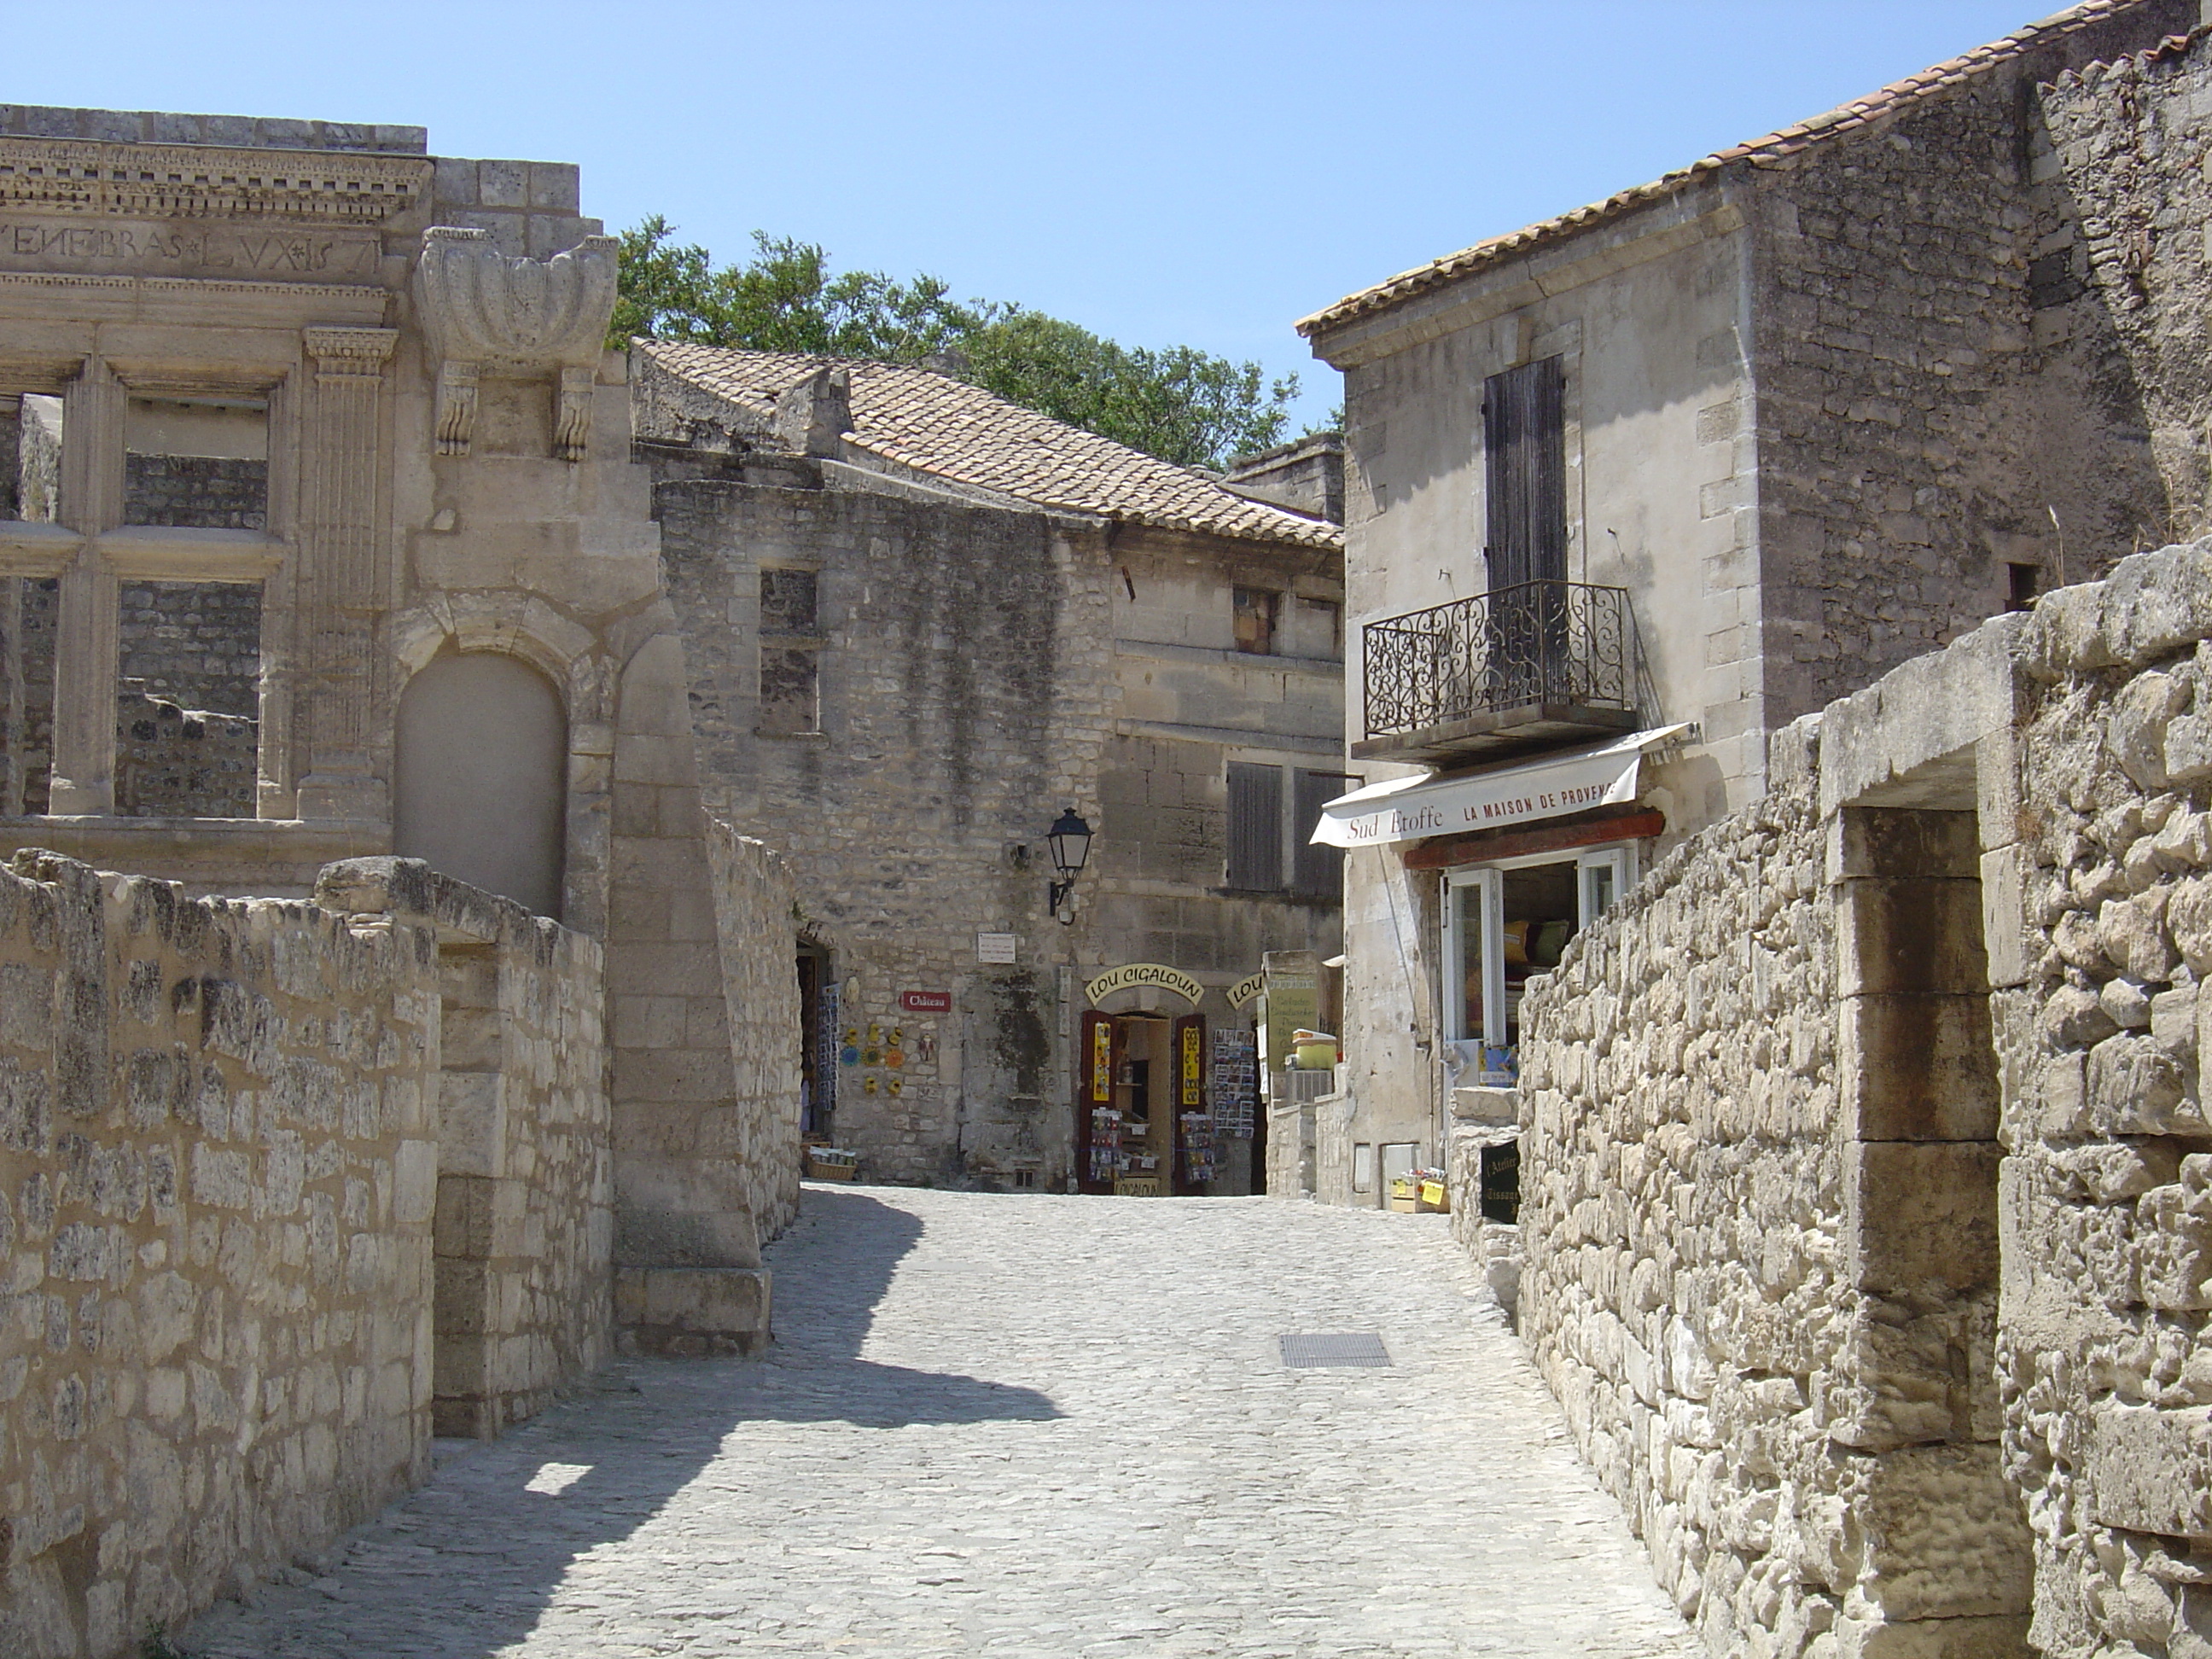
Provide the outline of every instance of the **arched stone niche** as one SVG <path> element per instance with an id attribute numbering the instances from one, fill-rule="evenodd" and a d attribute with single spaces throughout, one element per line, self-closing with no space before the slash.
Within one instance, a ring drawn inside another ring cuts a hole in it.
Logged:
<path id="1" fill-rule="evenodd" d="M 446 874 L 514 899 L 541 915 L 561 918 L 567 811 L 568 720 L 559 690 L 545 675 L 517 656 L 494 651 L 448 651 L 434 657 L 410 679 L 399 700 L 396 738 L 393 846 L 397 854 L 422 859 Z"/>

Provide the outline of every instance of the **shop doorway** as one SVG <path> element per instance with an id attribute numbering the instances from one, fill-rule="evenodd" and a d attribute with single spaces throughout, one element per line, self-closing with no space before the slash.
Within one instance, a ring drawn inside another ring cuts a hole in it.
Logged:
<path id="1" fill-rule="evenodd" d="M 1131 1196 L 1200 1195 L 1212 1192 L 1218 1154 L 1206 1096 L 1206 1034 L 1205 1018 L 1140 1012 L 1116 1015 L 1091 1012 L 1083 1015 L 1076 1122 L 1079 1185 L 1085 1193 Z"/>
<path id="2" fill-rule="evenodd" d="M 800 1000 L 801 1131 L 803 1137 L 827 1141 L 833 1139 L 839 1041 L 837 1004 L 839 990 L 831 975 L 830 953 L 823 947 L 801 939 L 797 947 L 796 969 Z"/>

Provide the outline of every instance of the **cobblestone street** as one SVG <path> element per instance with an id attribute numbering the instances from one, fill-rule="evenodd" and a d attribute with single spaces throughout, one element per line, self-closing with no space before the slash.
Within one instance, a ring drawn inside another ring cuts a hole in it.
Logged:
<path id="1" fill-rule="evenodd" d="M 1688 1655 L 1695 1650 L 1618 1512 L 1575 1456 L 1556 1410 L 1441 1220 L 1266 1200 L 1136 1200 L 809 1187 L 799 1223 L 774 1249 L 778 1343 L 766 1361 L 629 1363 L 601 1375 L 593 1390 L 491 1444 L 459 1449 L 431 1484 L 353 1536 L 334 1563 L 201 1617 L 180 1643 L 205 1659 L 374 1659 L 759 1654 L 1110 1656 Z M 1286 1370 L 1279 1334 L 1379 1332 L 1393 1363 L 1389 1369 Z"/>

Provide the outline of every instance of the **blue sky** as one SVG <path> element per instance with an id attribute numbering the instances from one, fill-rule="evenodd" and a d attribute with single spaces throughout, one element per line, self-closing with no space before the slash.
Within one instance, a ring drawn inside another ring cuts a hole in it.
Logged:
<path id="1" fill-rule="evenodd" d="M 1303 416 L 1319 418 L 1340 394 L 1291 329 L 1297 317 L 1401 269 L 1649 178 L 1716 149 L 1810 115 L 2030 21 L 2033 10 L 1998 0 L 1507 0 L 1045 4 L 782 3 L 563 5 L 380 3 L 258 5 L 116 0 L 94 7 L 11 6 L 0 100 L 426 125 L 439 153 L 579 161 L 586 208 L 617 228 L 656 210 L 725 257 L 744 254 L 756 227 L 823 243 L 838 264 L 943 275 L 960 295 L 1018 301 L 1134 344 L 1186 343 L 1304 376 Z"/>

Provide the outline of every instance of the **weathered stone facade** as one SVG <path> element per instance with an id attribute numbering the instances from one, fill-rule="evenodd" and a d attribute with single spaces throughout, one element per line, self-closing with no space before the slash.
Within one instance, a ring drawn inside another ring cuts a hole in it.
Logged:
<path id="1" fill-rule="evenodd" d="M 573 167 L 430 157 L 422 131 L 3 106 L 0 161 L 15 180 L 0 306 L 0 848 L 50 848 L 133 875 L 110 878 L 40 851 L 0 899 L 21 1089 L 0 1170 L 0 1255 L 13 1249 L 20 1342 L 0 1349 L 0 1647 L 53 1659 L 113 1659 L 145 1631 L 319 1546 L 423 1474 L 431 1431 L 489 1435 L 532 1413 L 611 1352 L 750 1352 L 767 1338 L 770 1297 L 759 1243 L 793 1215 L 799 1170 L 790 879 L 776 855 L 712 823 L 702 806 L 680 628 L 664 590 L 646 471 L 632 464 L 626 362 L 604 348 L 615 278 L 612 244 L 580 212 Z"/>
<path id="2" fill-rule="evenodd" d="M 819 949 L 838 998 L 826 1074 L 816 1127 L 860 1155 L 869 1179 L 1059 1188 L 1078 1172 L 1073 1049 L 1088 981 L 1125 962 L 1170 964 L 1204 988 L 1198 1011 L 1216 1027 L 1240 1018 L 1225 994 L 1272 950 L 1335 946 L 1335 863 L 1299 859 L 1287 785 L 1276 808 L 1276 868 L 1265 891 L 1230 880 L 1228 761 L 1336 775 L 1340 599 L 1333 526 L 1261 508 L 1176 468 L 1176 483 L 1257 522 L 1235 536 L 1183 529 L 1035 503 L 1018 494 L 1073 441 L 1102 447 L 1098 475 L 1162 465 L 1018 410 L 1044 431 L 1008 462 L 1005 405 L 921 369 L 651 344 L 634 366 L 640 453 L 653 465 L 666 591 L 682 626 L 702 798 L 710 811 L 788 856 L 798 901 L 784 936 Z M 969 453 L 900 468 L 883 458 L 928 427 L 900 420 L 942 395 L 971 395 L 997 407 L 968 411 Z M 1065 926 L 1048 912 L 1047 826 L 1073 804 L 1097 833 Z M 1268 652 L 1235 650 L 1231 592 L 1241 584 L 1277 597 L 1279 629 Z M 1149 987 L 1115 993 L 1103 1007 L 1187 1012 L 1173 995 Z M 1250 1190 L 1249 1141 L 1237 1141 L 1224 1190 Z M 978 934 L 1012 934 L 1013 962 L 980 961 Z M 995 489 L 962 482 L 969 466 L 999 469 Z M 951 1005 L 917 1011 L 908 992 Z"/>
<path id="3" fill-rule="evenodd" d="M 2212 644 L 2212 544 L 2127 558 L 2107 582 L 2060 591 L 1778 735 L 1767 798 L 1681 847 L 1570 952 L 1533 998 L 1522 1082 L 1522 1328 L 1590 1458 L 1643 1530 L 1660 1577 L 1720 1652 L 2192 1654 L 2206 1643 L 2212 1228 L 2198 1075 L 2197 974 L 2212 958 L 2197 889 L 2212 883 L 2199 681 Z"/>

